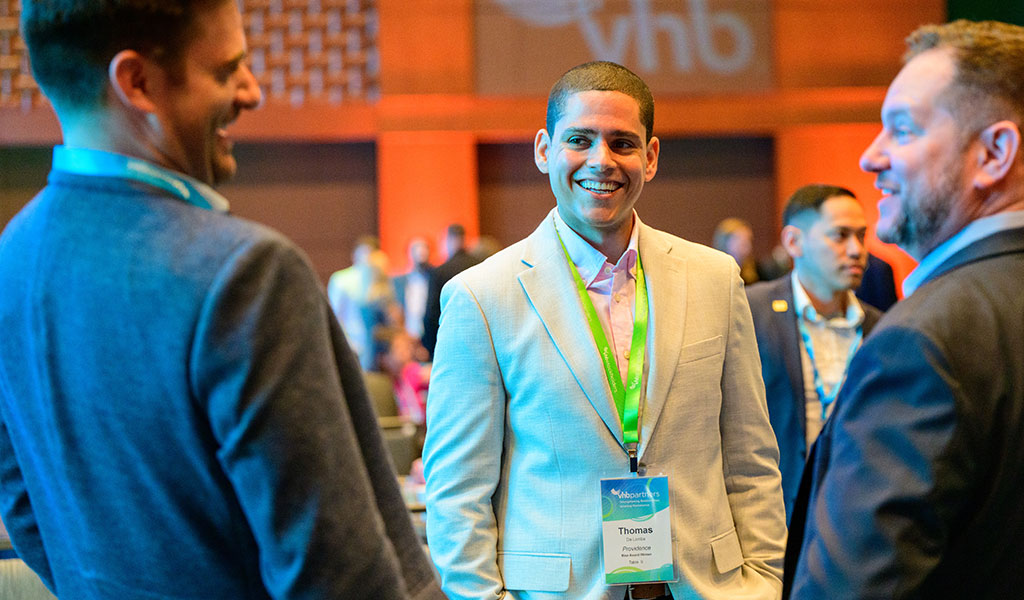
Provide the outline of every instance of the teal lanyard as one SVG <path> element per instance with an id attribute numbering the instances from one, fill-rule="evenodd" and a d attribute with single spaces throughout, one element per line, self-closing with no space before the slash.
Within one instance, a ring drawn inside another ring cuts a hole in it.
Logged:
<path id="1" fill-rule="evenodd" d="M 227 213 L 228 206 L 227 201 L 210 187 L 194 179 L 171 171 L 137 158 L 93 149 L 55 146 L 53 156 L 53 169 L 71 174 L 121 178 L 135 180 L 160 189 L 185 202 L 204 209 Z"/>
<path id="2" fill-rule="evenodd" d="M 822 420 L 826 420 L 828 408 L 836 398 L 846 378 L 850 363 L 863 338 L 862 327 L 858 325 L 854 339 L 850 346 L 841 378 L 827 395 L 824 390 L 823 381 L 816 365 L 811 338 L 803 317 L 798 315 L 797 320 L 799 329 L 812 369 L 816 392 L 822 407 Z"/>
<path id="3" fill-rule="evenodd" d="M 648 300 L 642 263 L 638 252 L 637 257 L 635 302 L 634 309 L 634 324 L 627 370 L 627 383 L 622 381 L 614 356 L 614 351 L 609 343 L 594 305 L 588 294 L 586 285 L 572 261 L 564 244 L 559 236 L 567 261 L 574 278 L 585 316 L 601 357 L 605 373 L 623 427 L 623 440 L 627 447 L 632 472 L 638 472 L 637 456 L 639 411 L 648 322 Z"/>

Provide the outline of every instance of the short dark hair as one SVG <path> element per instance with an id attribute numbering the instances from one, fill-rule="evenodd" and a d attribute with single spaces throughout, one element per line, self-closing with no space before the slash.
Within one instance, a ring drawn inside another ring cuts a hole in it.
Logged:
<path id="1" fill-rule="evenodd" d="M 356 247 L 366 246 L 372 250 L 380 250 L 381 248 L 380 240 L 377 236 L 370 234 L 364 234 L 356 238 Z"/>
<path id="2" fill-rule="evenodd" d="M 22 0 L 21 28 L 29 53 L 33 74 L 42 91 L 52 102 L 85 108 L 95 107 L 102 103 L 106 86 L 109 62 L 119 52 L 126 49 L 135 50 L 169 68 L 173 75 L 178 75 L 184 51 L 195 35 L 199 21 L 197 15 L 203 10 L 232 0 Z"/>
<path id="3" fill-rule="evenodd" d="M 905 63 L 927 50 L 948 48 L 952 51 L 956 67 L 954 83 L 943 94 L 943 100 L 948 108 L 956 110 L 961 117 L 975 116 L 975 125 L 982 128 L 997 120 L 1010 118 L 1020 125 L 1024 114 L 1024 27 L 995 21 L 976 22 L 961 19 L 947 24 L 921 26 L 906 38 L 907 50 L 903 58 Z M 1005 114 L 1008 107 L 1013 115 Z"/>
<path id="4" fill-rule="evenodd" d="M 798 215 L 810 210 L 820 212 L 821 205 L 827 200 L 834 197 L 848 197 L 856 200 L 855 194 L 847 188 L 825 184 L 809 184 L 798 189 L 789 198 L 783 212 L 782 220 L 784 225 L 790 225 Z"/>
<path id="5" fill-rule="evenodd" d="M 753 230 L 751 224 L 746 220 L 736 217 L 729 217 L 720 221 L 715 228 L 712 237 L 712 248 L 725 252 L 730 238 L 739 232 L 744 230 L 752 232 Z"/>
<path id="6" fill-rule="evenodd" d="M 466 235 L 466 230 L 464 226 L 457 223 L 455 223 L 448 226 L 446 232 L 447 237 L 461 239 L 459 240 L 465 239 Z"/>
<path id="7" fill-rule="evenodd" d="M 554 135 L 554 128 L 564 112 L 566 102 L 571 95 L 586 91 L 617 91 L 632 97 L 638 104 L 640 121 L 645 128 L 646 141 L 650 141 L 653 134 L 654 116 L 654 100 L 649 88 L 640 77 L 625 67 L 616 63 L 605 61 L 593 61 L 576 66 L 565 73 L 552 87 L 548 99 L 546 118 L 546 129 L 550 135 Z"/>

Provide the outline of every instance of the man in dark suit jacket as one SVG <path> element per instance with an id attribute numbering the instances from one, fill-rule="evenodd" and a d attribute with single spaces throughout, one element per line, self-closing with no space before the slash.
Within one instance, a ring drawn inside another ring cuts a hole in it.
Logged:
<path id="1" fill-rule="evenodd" d="M 794 268 L 790 276 L 749 286 L 747 293 L 754 321 L 770 419 L 778 442 L 787 518 L 792 514 L 793 503 L 807 456 L 807 452 L 834 406 L 833 401 L 842 386 L 849 360 L 880 317 L 878 310 L 857 300 L 852 291 L 860 284 L 867 258 L 864 240 L 867 225 L 863 209 L 850 190 L 836 186 L 813 184 L 798 189 L 789 199 L 783 213 L 782 244 L 793 260 Z"/>
<path id="2" fill-rule="evenodd" d="M 408 243 L 408 254 L 410 267 L 408 271 L 393 278 L 392 282 L 394 287 L 396 301 L 402 307 L 405 330 L 418 341 L 422 339 L 424 319 L 429 288 L 430 275 L 435 268 L 429 263 L 430 249 L 426 239 L 417 236 Z"/>
<path id="3" fill-rule="evenodd" d="M 466 245 L 466 232 L 464 226 L 457 224 L 453 224 L 448 227 L 446 237 L 446 246 L 448 253 L 448 258 L 444 263 L 433 269 L 429 277 L 429 281 L 422 340 L 424 346 L 432 359 L 436 343 L 441 311 L 441 290 L 450 279 L 459 273 L 481 261 L 468 252 Z"/>
<path id="4" fill-rule="evenodd" d="M 917 29 L 908 39 L 907 62 L 891 84 L 882 108 L 883 129 L 861 157 L 862 169 L 876 174 L 876 186 L 885 194 L 879 203 L 878 238 L 899 245 L 920 263 L 904 282 L 905 299 L 891 308 L 854 359 L 835 413 L 814 448 L 812 476 L 802 483 L 790 535 L 787 593 L 793 598 L 1019 598 L 1024 590 L 1024 512 L 1019 509 L 1024 493 L 1024 196 L 1021 124 L 1024 120 L 1024 28 L 1000 23 L 960 21 Z"/>
<path id="5" fill-rule="evenodd" d="M 869 253 L 867 266 L 861 283 L 854 293 L 858 299 L 884 312 L 898 301 L 893 268 L 888 262 L 873 254 Z"/>
<path id="6" fill-rule="evenodd" d="M 58 114 L 65 145 L 56 147 L 47 186 L 10 223 L 0 238 L 0 511 L 18 554 L 60 599 L 442 598 L 408 516 L 357 365 L 306 257 L 280 234 L 227 214 L 227 201 L 210 186 L 234 175 L 235 163 L 225 128 L 242 112 L 261 103 L 260 87 L 247 66 L 242 18 L 234 0 L 137 2 L 24 1 L 21 16 L 34 74 Z"/>

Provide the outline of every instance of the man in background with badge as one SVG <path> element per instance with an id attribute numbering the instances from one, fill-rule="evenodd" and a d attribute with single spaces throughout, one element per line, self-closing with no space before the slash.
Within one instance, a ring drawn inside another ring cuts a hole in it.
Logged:
<path id="1" fill-rule="evenodd" d="M 881 315 L 879 310 L 858 300 L 854 294 L 861 282 L 867 265 L 868 253 L 864 244 L 867 226 L 863 208 L 850 190 L 833 185 L 811 184 L 800 188 L 791 195 L 783 211 L 782 245 L 793 260 L 794 268 L 790 276 L 749 286 L 747 292 L 756 332 L 770 418 L 779 446 L 787 520 L 791 513 L 808 452 L 834 407 L 834 401 L 844 381 L 850 360 Z"/>
<path id="2" fill-rule="evenodd" d="M 579 65 L 562 76 L 549 95 L 546 126 L 535 137 L 535 162 L 549 177 L 557 205 L 529 237 L 455 277 L 444 289 L 442 317 L 427 407 L 426 469 L 429 546 L 449 598 L 585 599 L 662 598 L 775 598 L 779 593 L 785 526 L 776 443 L 768 419 L 751 317 L 736 264 L 729 256 L 648 227 L 633 211 L 644 184 L 655 176 L 660 142 L 653 135 L 653 100 L 647 86 L 634 73 L 612 62 Z"/>

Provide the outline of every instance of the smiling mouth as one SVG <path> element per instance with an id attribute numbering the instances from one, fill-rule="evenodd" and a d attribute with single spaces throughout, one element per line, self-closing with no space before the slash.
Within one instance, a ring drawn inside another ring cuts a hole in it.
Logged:
<path id="1" fill-rule="evenodd" d="M 623 184 L 619 182 L 609 181 L 602 181 L 583 180 L 577 181 L 577 185 L 591 192 L 598 193 L 610 193 L 615 191 L 622 187 Z"/>
<path id="2" fill-rule="evenodd" d="M 218 140 L 221 145 L 230 149 L 233 145 L 233 141 L 232 141 L 226 128 L 223 127 L 216 129 L 215 133 Z"/>
<path id="3" fill-rule="evenodd" d="M 891 196 L 897 193 L 896 188 L 888 184 L 877 181 L 876 182 L 874 187 L 879 190 L 883 197 Z"/>

